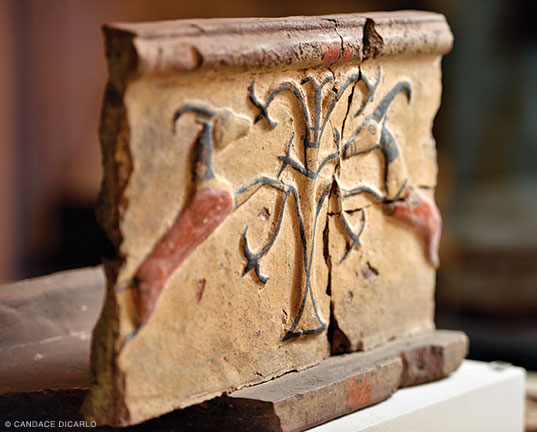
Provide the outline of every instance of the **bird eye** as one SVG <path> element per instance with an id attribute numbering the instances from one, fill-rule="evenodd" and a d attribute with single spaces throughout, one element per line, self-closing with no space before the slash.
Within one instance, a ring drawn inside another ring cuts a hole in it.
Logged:
<path id="1" fill-rule="evenodd" d="M 373 135 L 375 135 L 377 130 L 376 131 L 376 126 L 374 124 L 370 124 L 368 128 L 369 132 Z"/>

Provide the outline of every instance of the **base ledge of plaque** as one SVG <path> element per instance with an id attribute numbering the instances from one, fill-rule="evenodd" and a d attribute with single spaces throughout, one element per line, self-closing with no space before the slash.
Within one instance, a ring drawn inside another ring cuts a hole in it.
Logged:
<path id="1" fill-rule="evenodd" d="M 202 405 L 183 410 L 185 415 L 189 410 L 187 423 L 198 430 L 291 431 L 301 431 L 380 402 L 390 397 L 397 389 L 433 381 L 446 377 L 458 368 L 467 353 L 468 339 L 463 332 L 437 330 L 429 333 L 397 340 L 371 351 L 353 353 L 330 357 L 314 367 L 298 372 L 292 372 L 268 382 L 236 391 Z"/>

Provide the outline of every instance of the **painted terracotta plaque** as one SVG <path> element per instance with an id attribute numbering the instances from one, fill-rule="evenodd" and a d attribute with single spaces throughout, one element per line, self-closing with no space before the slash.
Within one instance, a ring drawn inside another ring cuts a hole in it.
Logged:
<path id="1" fill-rule="evenodd" d="M 104 27 L 110 76 L 104 102 L 100 131 L 105 171 L 98 213 L 101 223 L 116 247 L 118 259 L 107 262 L 108 292 L 102 315 L 94 333 L 92 353 L 92 389 L 84 407 L 87 416 L 105 424 L 128 425 L 317 364 L 332 354 L 377 348 L 396 339 L 433 330 L 433 294 L 441 218 L 433 199 L 437 172 L 432 123 L 440 102 L 440 58 L 450 49 L 452 37 L 443 16 L 431 13 L 399 12 L 277 19 L 201 20 L 138 24 L 118 24 Z"/>

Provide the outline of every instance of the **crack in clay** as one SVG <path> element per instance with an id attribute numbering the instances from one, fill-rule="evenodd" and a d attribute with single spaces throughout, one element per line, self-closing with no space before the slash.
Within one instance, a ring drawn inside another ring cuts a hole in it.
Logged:
<path id="1" fill-rule="evenodd" d="M 207 32 L 204 27 L 196 23 L 190 23 L 190 26 L 194 28 L 200 32 L 202 34 L 206 34 Z"/>
<path id="2" fill-rule="evenodd" d="M 344 41 L 343 36 L 339 33 L 337 21 L 336 19 L 330 19 L 330 20 L 334 25 L 334 29 L 340 39 L 340 54 L 338 60 L 342 58 L 344 54 Z"/>
<path id="3" fill-rule="evenodd" d="M 330 303 L 329 324 L 327 330 L 326 336 L 330 347 L 331 355 L 343 354 L 350 351 L 351 347 L 350 339 L 347 336 L 340 328 L 335 317 L 334 310 L 334 303 L 332 299 L 331 287 L 332 275 L 332 258 L 330 254 L 329 242 L 330 228 L 329 228 L 331 212 L 327 212 L 326 223 L 323 232 L 323 257 L 328 270 L 326 293 L 330 298 Z M 335 180 L 329 194 L 328 200 L 336 193 Z"/>
<path id="4" fill-rule="evenodd" d="M 325 20 L 333 24 L 335 33 L 337 34 L 340 40 L 340 49 L 338 57 L 335 61 L 334 63 L 337 63 L 344 55 L 344 41 L 343 36 L 339 33 L 337 20 L 332 18 L 328 18 Z"/>
<path id="5" fill-rule="evenodd" d="M 349 214 L 353 214 L 360 211 L 364 210 L 373 206 L 378 206 L 380 207 L 384 204 L 381 202 L 374 202 L 376 203 L 371 203 L 361 207 L 345 210 L 343 210 L 344 213 Z M 335 212 L 328 212 L 328 216 L 338 216 L 342 214 L 342 212 L 341 211 L 337 211 Z"/>
<path id="6" fill-rule="evenodd" d="M 337 320 L 334 313 L 334 303 L 332 300 L 330 303 L 330 319 L 328 328 L 327 332 L 327 336 L 330 347 L 330 352 L 331 356 L 336 355 L 344 354 L 352 351 L 351 343 L 349 338 L 347 336 L 341 329 L 338 324 Z"/>
<path id="7" fill-rule="evenodd" d="M 358 82 L 357 80 L 353 85 L 351 89 L 351 92 L 348 98 L 347 110 L 343 119 L 342 124 L 341 132 L 341 136 L 344 137 L 344 134 L 346 122 L 348 117 L 350 113 L 350 109 L 354 98 L 355 88 Z M 361 76 L 361 70 L 359 67 L 359 76 Z"/>
<path id="8" fill-rule="evenodd" d="M 416 188 L 427 191 L 434 191 L 436 187 L 436 185 L 417 185 Z"/>
<path id="9" fill-rule="evenodd" d="M 326 294 L 331 297 L 331 282 L 332 266 L 331 257 L 329 251 L 329 214 L 327 214 L 325 227 L 323 231 L 323 254 L 326 266 L 328 270 L 327 283 Z M 330 321 L 332 318 L 330 316 Z"/>
<path id="10" fill-rule="evenodd" d="M 351 343 L 349 338 L 341 329 L 338 324 L 334 311 L 334 304 L 331 293 L 332 269 L 332 261 L 329 248 L 329 226 L 331 213 L 327 211 L 326 224 L 323 233 L 323 256 L 328 269 L 326 294 L 330 297 L 330 306 L 329 323 L 326 336 L 330 347 L 331 355 L 336 355 L 350 352 L 351 348 Z M 335 193 L 335 188 L 332 188 L 329 198 Z"/>

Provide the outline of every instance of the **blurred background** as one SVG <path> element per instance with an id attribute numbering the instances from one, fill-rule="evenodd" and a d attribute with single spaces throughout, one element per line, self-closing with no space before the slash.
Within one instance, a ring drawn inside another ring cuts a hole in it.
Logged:
<path id="1" fill-rule="evenodd" d="M 437 11 L 446 15 L 456 39 L 453 51 L 443 60 L 444 82 L 443 104 L 435 124 L 440 170 L 437 199 L 445 217 L 437 295 L 438 327 L 464 329 L 472 341 L 470 357 L 485 360 L 499 359 L 537 370 L 537 2 L 517 0 L 427 0 L 417 1 L 359 0 L 184 1 L 162 0 L 0 0 L 0 280 L 5 282 L 71 268 L 98 264 L 110 248 L 95 220 L 93 211 L 100 183 L 101 173 L 97 128 L 106 75 L 101 24 L 113 21 L 142 21 L 202 17 L 310 15 L 410 8 Z"/>

